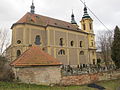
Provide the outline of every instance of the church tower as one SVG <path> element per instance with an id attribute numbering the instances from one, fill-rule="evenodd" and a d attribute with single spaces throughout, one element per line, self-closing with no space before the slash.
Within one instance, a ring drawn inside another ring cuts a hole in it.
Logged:
<path id="1" fill-rule="evenodd" d="M 89 34 L 87 35 L 88 41 L 88 53 L 89 57 L 88 55 L 89 61 L 91 64 L 96 64 L 96 49 L 95 40 L 95 36 L 93 28 L 93 21 L 91 17 L 89 15 L 87 9 L 87 7 L 84 3 L 84 14 L 81 21 L 80 20 L 81 24 L 81 30 Z"/>
<path id="2" fill-rule="evenodd" d="M 35 12 L 35 8 L 33 0 L 32 0 L 32 4 L 30 8 L 32 9 L 30 11 L 33 15 Z"/>
<path id="3" fill-rule="evenodd" d="M 71 24 L 77 25 L 76 20 L 75 22 L 75 17 L 73 12 L 72 10 L 71 20 Z"/>
<path id="4" fill-rule="evenodd" d="M 89 15 L 87 11 L 87 8 L 85 4 L 84 9 L 84 14 L 81 21 L 81 29 L 86 32 L 91 33 L 93 33 L 93 21 L 91 17 Z"/>

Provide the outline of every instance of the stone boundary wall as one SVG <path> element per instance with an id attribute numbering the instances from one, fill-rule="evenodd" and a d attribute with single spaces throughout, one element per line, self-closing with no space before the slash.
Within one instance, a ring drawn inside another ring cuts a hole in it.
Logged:
<path id="1" fill-rule="evenodd" d="M 120 78 L 120 70 L 116 70 L 118 71 L 110 71 L 98 73 L 90 74 L 76 75 L 72 76 L 74 75 L 70 76 L 62 76 L 60 83 L 60 85 L 66 86 L 71 85 L 82 85 L 96 82 L 106 80 L 111 80 Z"/>

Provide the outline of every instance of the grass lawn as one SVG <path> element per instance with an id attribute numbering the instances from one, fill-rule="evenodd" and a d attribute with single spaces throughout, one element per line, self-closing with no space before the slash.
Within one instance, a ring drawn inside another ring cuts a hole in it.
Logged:
<path id="1" fill-rule="evenodd" d="M 97 89 L 92 88 L 86 86 L 88 85 L 80 86 L 72 86 L 62 87 L 56 86 L 52 87 L 48 86 L 34 85 L 23 84 L 17 83 L 4 82 L 0 82 L 0 90 L 99 90 Z M 120 87 L 120 78 L 119 80 L 105 81 L 99 82 L 95 84 L 102 86 L 106 88 L 105 90 L 117 90 L 118 87 Z"/>
<path id="2" fill-rule="evenodd" d="M 120 90 L 120 79 L 116 80 L 108 81 L 103 81 L 96 84 L 99 85 L 100 85 L 106 88 L 106 90 L 116 90 Z M 119 86 L 119 89 L 118 88 Z"/>

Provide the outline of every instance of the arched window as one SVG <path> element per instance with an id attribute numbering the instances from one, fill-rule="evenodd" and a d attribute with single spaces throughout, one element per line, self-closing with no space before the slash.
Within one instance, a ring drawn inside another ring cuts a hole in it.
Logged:
<path id="1" fill-rule="evenodd" d="M 87 25 L 83 24 L 83 30 L 86 30 L 86 26 Z"/>
<path id="2" fill-rule="evenodd" d="M 89 24 L 90 30 L 92 30 L 92 23 Z"/>
<path id="3" fill-rule="evenodd" d="M 94 45 L 93 40 L 91 43 L 91 47 L 95 46 Z"/>
<path id="4" fill-rule="evenodd" d="M 60 44 L 58 45 L 63 46 L 63 38 L 60 38 Z"/>
<path id="5" fill-rule="evenodd" d="M 41 39 L 39 35 L 37 35 L 35 39 L 35 43 L 36 45 L 40 45 L 41 43 L 41 41 L 40 43 Z"/>
<path id="6" fill-rule="evenodd" d="M 80 43 L 80 47 L 82 47 L 83 42 L 81 40 Z"/>
<path id="7" fill-rule="evenodd" d="M 19 50 L 17 50 L 17 57 L 21 55 L 21 51 Z"/>
<path id="8" fill-rule="evenodd" d="M 71 46 L 74 46 L 74 41 L 71 41 Z"/>
<path id="9" fill-rule="evenodd" d="M 84 55 L 84 51 L 80 51 L 80 55 Z"/>
<path id="10" fill-rule="evenodd" d="M 65 50 L 61 49 L 58 53 L 58 55 L 65 55 Z"/>

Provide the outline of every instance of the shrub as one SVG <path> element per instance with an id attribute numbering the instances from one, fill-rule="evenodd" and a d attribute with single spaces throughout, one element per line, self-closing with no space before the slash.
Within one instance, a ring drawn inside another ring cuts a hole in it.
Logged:
<path id="1" fill-rule="evenodd" d="M 5 57 L 0 56 L 0 80 L 3 81 L 13 81 L 14 77 L 14 74 L 11 67 L 10 67 L 9 63 Z"/>

